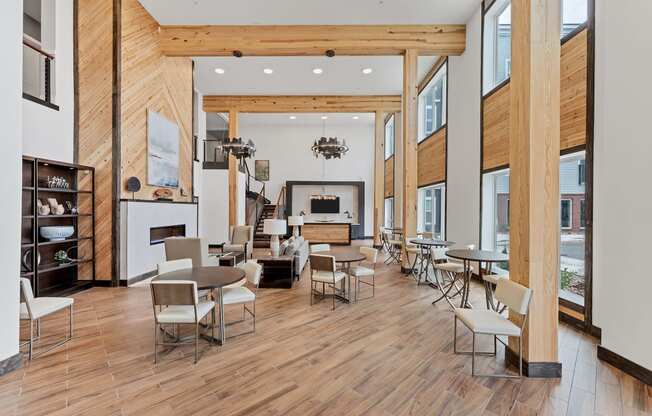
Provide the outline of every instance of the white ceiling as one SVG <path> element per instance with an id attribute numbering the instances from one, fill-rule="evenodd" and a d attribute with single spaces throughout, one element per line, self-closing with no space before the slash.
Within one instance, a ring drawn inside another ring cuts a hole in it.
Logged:
<path id="1" fill-rule="evenodd" d="M 306 24 L 447 24 L 466 23 L 475 9 L 480 6 L 480 0 L 256 0 L 139 0 L 149 13 L 162 24 L 202 24 L 225 25 L 285 24 L 289 25 Z"/>
<path id="2" fill-rule="evenodd" d="M 198 91 L 205 95 L 387 95 L 400 95 L 402 91 L 402 56 L 361 57 L 337 56 L 332 58 L 322 57 L 203 57 L 195 58 L 195 84 Z M 436 57 L 419 57 L 419 79 L 423 78 L 436 60 Z M 372 68 L 373 72 L 368 75 L 362 73 L 362 68 Z M 262 73 L 265 68 L 273 69 L 273 74 L 269 75 Z M 313 73 L 314 68 L 324 69 L 320 76 Z M 215 68 L 222 68 L 225 72 L 220 75 L 215 73 Z"/>
<path id="3" fill-rule="evenodd" d="M 272 114 L 268 113 L 244 113 L 239 115 L 239 125 L 314 125 L 318 126 L 327 125 L 373 125 L 375 114 L 371 113 L 335 113 L 323 114 L 328 118 L 325 120 L 321 120 L 322 114 L 308 113 L 292 114 L 276 113 Z M 290 119 L 291 116 L 296 117 L 296 119 Z"/>

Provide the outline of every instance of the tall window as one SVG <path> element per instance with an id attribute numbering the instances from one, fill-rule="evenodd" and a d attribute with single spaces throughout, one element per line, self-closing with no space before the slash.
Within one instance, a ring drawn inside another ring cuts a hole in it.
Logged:
<path id="1" fill-rule="evenodd" d="M 445 233 L 445 184 L 419 189 L 417 211 L 418 219 L 418 232 L 432 233 L 433 238 L 440 239 L 444 239 Z"/>
<path id="2" fill-rule="evenodd" d="M 507 4 L 504 8 L 498 15 L 494 21 L 496 37 L 495 36 L 496 48 L 496 53 L 494 77 L 494 83 L 496 86 L 511 76 L 511 4 Z"/>
<path id="3" fill-rule="evenodd" d="M 561 37 L 563 38 L 588 20 L 588 0 L 562 0 L 562 14 Z"/>
<path id="4" fill-rule="evenodd" d="M 585 284 L 585 226 L 586 222 L 585 165 L 585 151 L 563 156 L 560 160 L 560 269 L 559 288 L 560 297 L 580 305 L 584 304 Z"/>
<path id="5" fill-rule="evenodd" d="M 419 141 L 423 140 L 446 123 L 447 99 L 446 95 L 447 81 L 447 64 L 443 64 L 437 72 L 419 95 L 419 111 L 418 115 L 419 121 Z"/>
<path id="6" fill-rule="evenodd" d="M 394 227 L 394 197 L 384 199 L 384 226 L 388 228 Z"/>
<path id="7" fill-rule="evenodd" d="M 56 92 L 55 53 L 56 36 L 55 27 L 55 0 L 23 0 L 23 93 L 31 97 L 50 104 L 56 101 L 55 96 Z"/>
<path id="8" fill-rule="evenodd" d="M 509 169 L 488 173 L 483 175 L 482 204 L 482 248 L 488 250 L 492 250 L 507 254 L 509 253 L 509 214 L 510 208 L 509 185 Z M 510 269 L 507 261 L 494 266 L 494 271 L 500 273 L 505 273 Z"/>
<path id="9" fill-rule="evenodd" d="M 395 116 L 391 115 L 385 124 L 385 136 L 384 140 L 385 156 L 385 160 L 394 155 L 395 147 Z"/>

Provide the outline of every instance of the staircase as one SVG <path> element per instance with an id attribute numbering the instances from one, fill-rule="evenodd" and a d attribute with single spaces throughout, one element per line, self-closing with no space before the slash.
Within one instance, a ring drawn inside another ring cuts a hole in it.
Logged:
<path id="1" fill-rule="evenodd" d="M 259 248 L 269 247 L 270 241 L 270 236 L 263 234 L 264 226 L 264 219 L 273 219 L 275 215 L 276 208 L 277 206 L 273 204 L 265 204 L 258 220 L 255 227 L 254 234 L 254 247 Z"/>

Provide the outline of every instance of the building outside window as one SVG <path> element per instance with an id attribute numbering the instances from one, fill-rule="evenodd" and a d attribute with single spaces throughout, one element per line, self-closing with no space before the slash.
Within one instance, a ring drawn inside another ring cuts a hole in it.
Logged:
<path id="1" fill-rule="evenodd" d="M 496 58 L 494 62 L 495 66 L 494 75 L 494 85 L 498 85 L 505 80 L 510 77 L 511 73 L 511 4 L 508 3 L 494 20 L 496 37 L 495 42 Z"/>
<path id="2" fill-rule="evenodd" d="M 440 239 L 445 239 L 445 184 L 432 186 L 419 189 L 418 195 L 417 216 L 418 220 L 417 229 L 419 233 L 423 232 L 432 233 L 433 238 Z"/>
<path id="3" fill-rule="evenodd" d="M 384 199 L 384 225 L 386 228 L 390 228 L 394 227 L 394 197 Z"/>
<path id="4" fill-rule="evenodd" d="M 482 205 L 482 248 L 486 250 L 498 251 L 505 254 L 509 254 L 509 209 L 510 204 L 509 187 L 509 169 L 483 174 Z M 509 266 L 508 262 L 504 262 L 493 265 L 493 271 L 503 275 L 508 272 Z"/>
<path id="5" fill-rule="evenodd" d="M 395 116 L 391 115 L 385 124 L 385 136 L 384 141 L 385 157 L 385 161 L 393 155 L 394 155 L 395 147 Z"/>
<path id="6" fill-rule="evenodd" d="M 447 81 L 447 64 L 443 64 L 441 67 L 419 95 L 419 110 L 418 114 L 419 124 L 419 142 L 423 140 L 440 128 L 446 123 L 447 99 L 446 95 Z"/>

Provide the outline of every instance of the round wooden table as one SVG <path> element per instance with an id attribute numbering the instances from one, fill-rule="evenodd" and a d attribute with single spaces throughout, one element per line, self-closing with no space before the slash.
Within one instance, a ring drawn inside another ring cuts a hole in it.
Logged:
<path id="1" fill-rule="evenodd" d="M 487 303 L 487 306 L 495 310 L 493 299 L 490 299 L 487 293 L 487 284 L 482 277 L 482 263 L 491 264 L 491 263 L 504 262 L 509 260 L 509 255 L 502 253 L 493 251 L 460 249 L 461 250 L 450 250 L 445 254 L 449 257 L 464 261 L 464 285 L 463 289 L 461 307 L 471 307 L 468 302 L 470 287 L 470 281 L 471 277 L 470 264 L 472 262 L 478 262 L 479 266 L 478 275 L 485 285 L 485 291 Z"/>
<path id="2" fill-rule="evenodd" d="M 346 250 L 341 251 L 337 251 L 326 251 L 314 253 L 315 254 L 330 256 L 332 256 L 335 258 L 335 262 L 343 265 L 347 278 L 347 287 L 348 297 L 342 297 L 342 300 L 346 302 L 346 303 L 350 303 L 350 295 L 351 291 L 350 278 L 350 269 L 351 263 L 360 262 L 365 260 L 367 257 L 356 250 Z"/>
<path id="3" fill-rule="evenodd" d="M 154 278 L 153 281 L 160 280 L 184 280 L 197 282 L 197 290 L 213 290 L 217 289 L 219 305 L 220 337 L 217 341 L 221 346 L 225 341 L 225 329 L 223 295 L 223 288 L 240 281 L 245 278 L 245 272 L 241 269 L 233 267 L 219 266 L 198 266 L 192 268 L 179 270 L 162 274 Z"/>
<path id="4" fill-rule="evenodd" d="M 422 261 L 420 262 L 419 271 L 417 278 L 417 284 L 420 284 L 424 271 L 426 274 L 426 282 L 428 282 L 428 266 L 433 263 L 432 256 L 431 247 L 448 247 L 454 245 L 455 242 L 436 239 L 428 238 L 414 238 L 409 240 L 409 243 L 419 246 Z M 431 282 L 428 283 L 436 289 L 436 284 Z M 426 261 L 424 269 L 424 260 Z"/>

